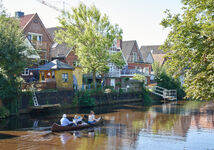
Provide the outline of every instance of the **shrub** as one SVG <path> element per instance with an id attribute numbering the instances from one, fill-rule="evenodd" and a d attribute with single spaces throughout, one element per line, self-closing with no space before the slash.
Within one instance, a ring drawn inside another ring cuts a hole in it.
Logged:
<path id="1" fill-rule="evenodd" d="M 9 116 L 9 111 L 4 107 L 0 107 L 0 118 L 5 118 Z"/>
<path id="2" fill-rule="evenodd" d="M 89 91 L 83 91 L 82 93 L 81 91 L 78 99 L 79 105 L 81 107 L 91 107 L 95 105 L 95 99 L 91 97 L 91 95 Z"/>

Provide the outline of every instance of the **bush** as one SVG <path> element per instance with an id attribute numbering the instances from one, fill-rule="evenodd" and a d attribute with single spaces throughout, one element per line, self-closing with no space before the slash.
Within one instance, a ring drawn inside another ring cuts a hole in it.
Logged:
<path id="1" fill-rule="evenodd" d="M 152 104 L 152 100 L 150 96 L 149 97 L 149 92 L 146 88 L 143 81 L 142 83 L 141 81 L 141 88 L 143 101 L 144 105 L 151 105 Z"/>
<path id="2" fill-rule="evenodd" d="M 0 107 L 0 118 L 5 118 L 9 116 L 9 111 L 4 107 Z"/>
<path id="3" fill-rule="evenodd" d="M 95 99 L 91 97 L 91 95 L 89 91 L 82 91 L 84 92 L 80 92 L 78 98 L 78 102 L 80 107 L 90 107 L 95 106 Z"/>
<path id="4" fill-rule="evenodd" d="M 179 79 L 177 79 L 173 78 L 173 75 L 167 72 L 167 67 L 165 66 L 160 66 L 160 65 L 156 63 L 151 66 L 153 67 L 155 74 L 155 81 L 156 81 L 158 86 L 168 89 L 175 89 L 177 91 L 177 95 L 178 99 L 182 99 L 185 95 L 184 88 L 182 87 L 180 82 Z"/>

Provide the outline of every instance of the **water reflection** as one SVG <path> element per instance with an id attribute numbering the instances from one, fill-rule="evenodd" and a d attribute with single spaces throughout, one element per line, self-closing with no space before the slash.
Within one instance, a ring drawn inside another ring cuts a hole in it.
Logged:
<path id="1" fill-rule="evenodd" d="M 103 117 L 105 121 L 103 126 L 87 129 L 80 131 L 73 131 L 58 133 L 53 133 L 49 131 L 36 131 L 33 129 L 50 126 L 52 123 L 57 121 L 59 119 L 49 115 L 47 118 L 27 118 L 29 120 L 21 119 L 30 126 L 32 131 L 18 131 L 10 133 L 10 131 L 0 131 L 1 133 L 19 136 L 11 139 L 4 139 L 0 140 L 0 147 L 8 147 L 12 149 L 16 149 L 17 144 L 20 149 L 35 149 L 34 145 L 29 144 L 32 143 L 37 143 L 37 149 L 72 149 L 76 150 L 113 149 L 120 149 L 124 150 L 129 149 L 194 149 L 214 149 L 214 145 L 212 142 L 214 139 L 214 106 L 206 103 L 192 102 L 180 102 L 176 103 L 168 103 L 159 105 L 155 105 L 151 107 L 145 107 L 140 104 L 132 104 L 112 107 L 94 108 L 95 112 Z M 1 130 L 6 128 L 5 124 L 10 124 L 10 120 L 6 120 L 4 125 L 1 124 Z M 27 126 L 23 123 L 16 123 L 19 125 L 15 128 L 21 127 L 21 124 Z M 81 113 L 86 112 L 86 110 L 77 110 Z M 19 144 L 21 140 L 23 144 Z M 15 119 L 20 121 L 20 118 Z M 70 114 L 67 110 L 68 115 Z"/>

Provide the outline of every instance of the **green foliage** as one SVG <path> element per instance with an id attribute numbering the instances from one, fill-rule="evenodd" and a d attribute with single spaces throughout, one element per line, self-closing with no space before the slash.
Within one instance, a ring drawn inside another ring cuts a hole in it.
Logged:
<path id="1" fill-rule="evenodd" d="M 96 73 L 102 74 L 105 73 L 108 68 L 108 64 L 111 59 L 109 53 L 108 48 L 111 47 L 115 39 L 121 38 L 122 31 L 117 24 L 112 26 L 106 14 L 102 15 L 100 11 L 94 6 L 88 7 L 82 3 L 76 8 L 72 8 L 72 12 L 64 12 L 62 16 L 59 19 L 61 25 L 63 29 L 59 30 L 56 34 L 56 40 L 60 43 L 64 42 L 65 43 L 74 50 L 76 55 L 77 55 L 82 68 L 83 68 L 84 73 L 93 73 L 93 81 L 95 85 L 96 79 Z"/>
<path id="2" fill-rule="evenodd" d="M 30 50 L 25 46 L 24 39 L 25 37 L 23 36 L 21 28 L 20 28 L 18 20 L 14 18 L 8 17 L 5 12 L 0 10 L 0 63 L 0 99 L 2 99 L 4 104 L 8 107 L 8 109 L 14 113 L 18 110 L 17 109 L 18 105 L 17 100 L 19 97 L 21 91 L 20 90 L 20 77 L 23 71 L 27 64 L 27 58 L 26 54 L 30 54 Z M 13 105 L 15 106 L 10 106 Z"/>
<path id="3" fill-rule="evenodd" d="M 122 52 L 115 52 L 117 53 L 110 54 L 110 58 L 112 63 L 113 63 L 118 67 L 121 69 L 122 69 L 122 68 L 125 64 L 125 62 L 122 55 Z"/>
<path id="4" fill-rule="evenodd" d="M 129 81 L 129 77 L 125 77 L 124 79 L 126 83 L 127 82 Z"/>
<path id="5" fill-rule="evenodd" d="M 155 80 L 156 80 L 158 86 L 168 89 L 175 89 L 177 91 L 177 95 L 178 99 L 182 99 L 185 95 L 185 93 L 182 86 L 181 85 L 180 81 L 178 79 L 174 79 L 172 75 L 173 74 L 167 73 L 167 69 L 165 65 L 163 66 L 159 65 L 159 63 L 155 63 L 152 65 L 154 72 L 155 76 Z"/>
<path id="6" fill-rule="evenodd" d="M 181 74 L 185 74 L 185 87 L 187 96 L 194 99 L 203 100 L 214 100 L 214 36 L 214 22 L 213 11 L 214 9 L 213 0 L 183 0 L 184 7 L 183 8 L 183 14 L 172 15 L 167 9 L 166 13 L 167 17 L 163 19 L 161 23 L 165 28 L 170 27 L 171 29 L 167 39 L 161 49 L 166 50 L 168 59 L 166 64 L 170 66 L 169 71 L 174 73 L 177 77 Z"/>
<path id="7" fill-rule="evenodd" d="M 150 96 L 149 97 L 149 92 L 146 88 L 143 81 L 142 83 L 141 81 L 141 88 L 143 100 L 144 105 L 148 105 L 146 106 L 151 105 L 152 105 L 152 100 Z"/>
<path id="8" fill-rule="evenodd" d="M 121 87 L 121 82 L 117 82 L 116 85 L 117 87 Z"/>
<path id="9" fill-rule="evenodd" d="M 0 118 L 5 118 L 9 116 L 9 111 L 4 107 L 0 107 Z"/>
<path id="10" fill-rule="evenodd" d="M 134 74 L 134 75 L 133 79 L 136 80 L 141 81 L 139 82 L 144 82 L 145 84 L 145 79 L 146 79 L 144 75 L 138 74 Z"/>
<path id="11" fill-rule="evenodd" d="M 78 107 L 76 106 L 83 107 L 90 107 L 95 106 L 95 100 L 92 96 L 91 98 L 91 91 L 80 91 L 76 93 L 75 94 L 74 99 L 72 103 L 72 105 Z"/>
<path id="12" fill-rule="evenodd" d="M 84 92 L 80 92 L 79 99 L 79 106 L 82 107 L 90 107 L 95 106 L 95 99 L 91 97 L 91 95 L 89 91 L 82 91 Z"/>
<path id="13" fill-rule="evenodd" d="M 103 88 L 105 89 L 109 89 L 113 90 L 115 88 L 113 86 L 109 86 L 107 85 Z"/>

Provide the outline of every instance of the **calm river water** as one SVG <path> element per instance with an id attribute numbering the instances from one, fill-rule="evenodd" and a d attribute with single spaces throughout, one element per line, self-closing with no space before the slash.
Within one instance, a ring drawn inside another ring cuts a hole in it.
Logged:
<path id="1" fill-rule="evenodd" d="M 38 116 L 22 116 L 9 118 L 8 120 L 0 120 L 0 150 L 28 150 L 26 149 L 34 150 L 58 150 L 62 149 L 77 150 L 138 150 L 146 149 L 163 150 L 209 150 L 214 149 L 214 105 L 205 103 L 193 102 L 175 102 L 171 103 L 154 105 L 150 107 L 144 107 L 141 103 L 133 104 L 126 104 L 118 106 L 95 108 L 94 109 L 96 116 L 102 116 L 104 119 L 104 125 L 101 126 L 80 131 L 56 133 L 52 133 L 49 128 L 53 122 L 58 122 L 60 118 L 56 118 L 65 113 L 72 117 L 75 113 L 82 114 L 90 112 L 84 109 L 78 110 L 70 110 L 55 112 L 55 114 L 45 114 Z"/>

